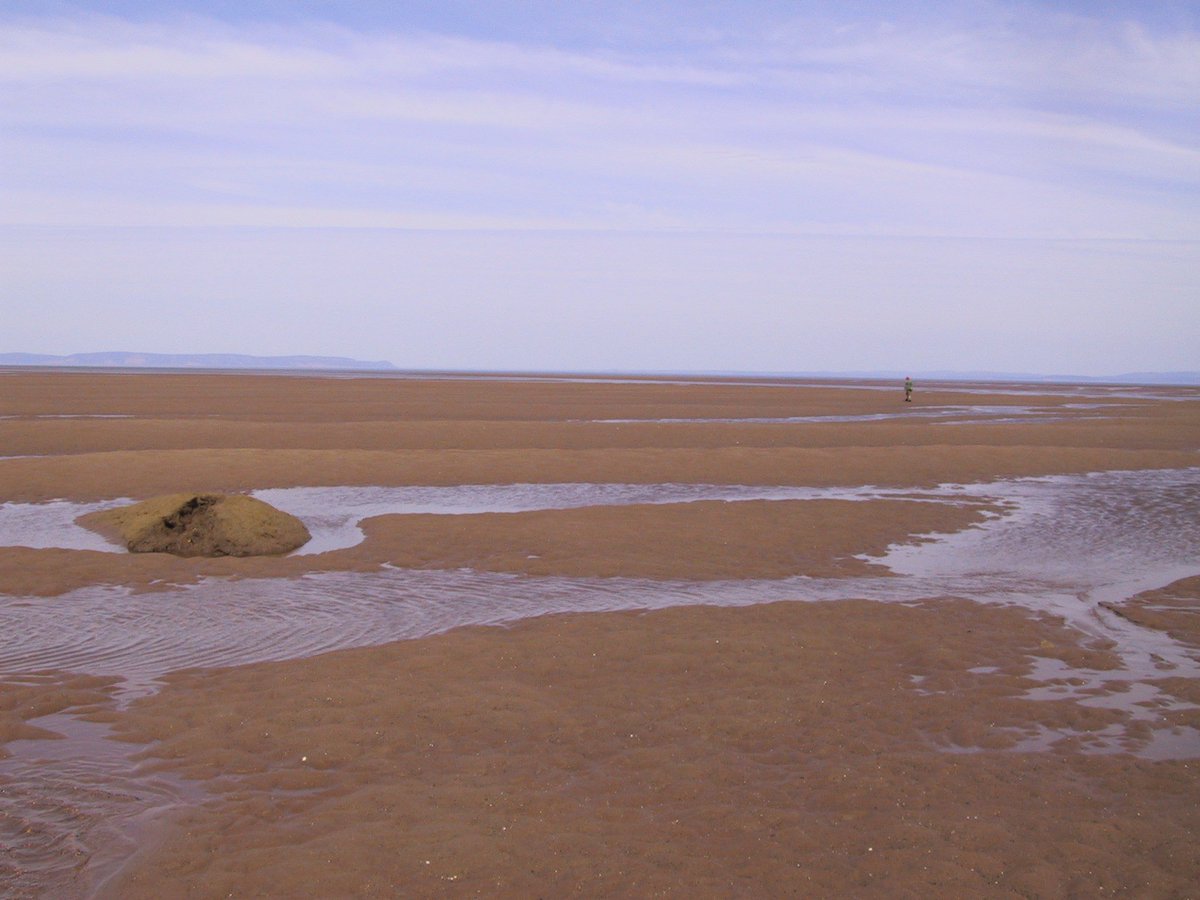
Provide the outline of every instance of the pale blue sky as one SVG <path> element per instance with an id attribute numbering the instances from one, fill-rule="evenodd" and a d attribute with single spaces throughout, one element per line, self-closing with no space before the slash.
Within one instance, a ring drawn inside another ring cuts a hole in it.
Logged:
<path id="1" fill-rule="evenodd" d="M 666 2 L 110 2 L 98 4 L 0 1 L 0 351 L 67 353 L 109 349 L 354 356 L 418 368 L 765 370 L 961 369 L 1093 374 L 1200 368 L 1200 14 L 1195 3 L 927 3 L 906 14 L 890 3 Z"/>

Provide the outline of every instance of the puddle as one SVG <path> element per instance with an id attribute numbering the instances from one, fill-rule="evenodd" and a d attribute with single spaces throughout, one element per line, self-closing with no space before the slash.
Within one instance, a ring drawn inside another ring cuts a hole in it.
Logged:
<path id="1" fill-rule="evenodd" d="M 6 745 L 13 757 L 0 761 L 0 844 L 5 852 L 0 867 L 0 885 L 6 898 L 80 897 L 89 895 L 97 879 L 112 873 L 135 851 L 144 832 L 161 812 L 201 799 L 202 791 L 195 785 L 161 774 L 145 775 L 128 759 L 132 746 L 109 739 L 109 727 L 62 713 L 34 719 L 30 723 L 64 735 L 63 740 L 20 740 Z"/>
<path id="2" fill-rule="evenodd" d="M 468 485 L 447 487 L 348 488 L 332 487 L 257 490 L 253 495 L 303 520 L 314 537 L 291 555 L 312 555 L 353 546 L 365 539 L 358 523 L 370 517 L 391 514 L 445 514 L 514 513 L 540 510 L 642 504 L 660 505 L 706 501 L 740 502 L 744 501 L 827 500 L 867 501 L 885 499 L 932 502 L 960 502 L 971 499 L 960 486 L 943 486 L 933 490 L 876 488 L 872 486 L 846 487 L 814 487 L 680 484 L 559 483 L 551 484 Z"/>
<path id="3" fill-rule="evenodd" d="M 1087 731 L 1065 728 L 1052 728 L 1042 725 L 1027 726 L 1019 729 L 996 729 L 1002 732 L 1011 733 L 1017 738 L 1012 746 L 1003 752 L 1017 753 L 1067 752 L 1088 755 L 1109 755 L 1129 751 L 1130 743 L 1125 726 L 1117 724 L 1102 729 Z M 1200 741 L 1200 730 L 1185 726 L 1166 726 L 1151 731 L 1138 740 L 1137 757 L 1152 760 L 1179 760 L 1195 758 L 1197 745 Z M 979 752 L 978 748 L 955 745 L 938 746 L 944 752 L 967 754 Z"/>
<path id="4" fill-rule="evenodd" d="M 1125 385 L 1103 385 L 1050 383 L 1045 385 L 996 382 L 987 386 L 976 385 L 969 387 L 961 386 L 953 382 L 929 382 L 917 385 L 919 390 L 946 392 L 967 394 L 1031 396 L 1056 396 L 1116 400 L 1147 400 L 1158 401 L 1197 400 L 1196 385 L 1166 385 L 1158 386 L 1131 384 Z"/>
<path id="5" fill-rule="evenodd" d="M 1009 505 L 1004 519 L 917 545 L 894 546 L 879 560 L 897 574 L 919 579 L 940 579 L 958 583 L 970 597 L 980 592 L 1023 594 L 1066 593 L 1083 601 L 1093 618 L 1104 613 L 1096 608 L 1100 602 L 1119 602 L 1137 593 L 1200 571 L 1200 468 L 1094 473 L 1086 475 L 1015 479 L 991 486 Z M 982 583 L 972 589 L 971 580 L 979 578 Z"/>
<path id="6" fill-rule="evenodd" d="M 29 414 L 25 415 L 13 414 L 7 415 L 0 415 L 0 419 L 10 420 L 15 419 L 117 419 L 134 418 L 134 414 Z"/>
<path id="7" fill-rule="evenodd" d="M 102 502 L 80 503 L 57 498 L 43 503 L 0 503 L 0 546 L 19 546 L 41 549 L 55 548 L 112 552 L 124 552 L 123 548 L 115 545 L 99 535 L 74 523 L 76 518 L 89 512 L 133 503 L 126 497 Z"/>

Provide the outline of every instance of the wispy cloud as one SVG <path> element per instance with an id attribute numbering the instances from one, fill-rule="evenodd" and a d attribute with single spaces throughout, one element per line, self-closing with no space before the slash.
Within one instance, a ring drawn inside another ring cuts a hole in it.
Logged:
<path id="1" fill-rule="evenodd" d="M 973 23 L 792 21 L 761 29 L 713 30 L 681 52 L 677 45 L 589 50 L 397 31 L 369 33 L 333 24 L 232 26 L 202 18 L 137 23 L 95 16 L 0 22 L 0 129 L 4 134 L 3 223 L 14 224 L 287 225 L 317 227 L 761 230 L 774 232 L 1200 239 L 1200 140 L 1189 124 L 1200 103 L 1200 37 L 1159 33 L 1125 22 L 1031 14 L 1017 25 L 992 16 Z"/>

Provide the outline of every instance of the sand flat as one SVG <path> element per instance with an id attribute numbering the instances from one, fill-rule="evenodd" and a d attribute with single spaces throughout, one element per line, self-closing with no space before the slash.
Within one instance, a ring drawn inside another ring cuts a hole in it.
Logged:
<path id="1" fill-rule="evenodd" d="M 297 662 L 177 676 L 159 697 L 139 704 L 121 724 L 129 739 L 156 740 L 151 759 L 213 785 L 218 798 L 208 807 L 183 813 L 172 831 L 118 882 L 110 896 L 150 897 L 174 890 L 216 897 L 229 892 L 279 896 L 668 895 L 1064 896 L 1096 892 L 1187 896 L 1197 863 L 1196 764 L 1084 755 L 1067 745 L 1034 753 L 1006 753 L 1037 725 L 1099 731 L 1120 716 L 1114 711 L 1019 700 L 1023 658 L 1032 652 L 1105 666 L 1103 652 L 1081 650 L 1056 627 L 1012 612 L 946 600 L 915 607 L 846 602 L 545 618 L 502 631 L 471 629 L 433 638 Z"/>
<path id="2" fill-rule="evenodd" d="M 84 895 L 104 879 L 106 896 L 344 895 L 385 896 L 675 895 L 1052 896 L 1110 893 L 1187 897 L 1199 869 L 1197 761 L 1171 744 L 1163 759 L 1112 752 L 1114 728 L 1132 753 L 1154 729 L 1198 729 L 1196 679 L 1163 670 L 1152 721 L 1117 705 L 1029 699 L 1039 658 L 1103 674 L 1124 664 L 1114 649 L 1050 616 L 931 596 L 908 604 L 850 601 L 556 616 L 295 660 L 173 675 L 164 689 L 120 712 L 105 702 L 111 683 L 58 676 L 0 684 L 6 740 L 39 736 L 38 713 L 77 708 L 110 722 L 151 767 L 192 778 L 212 799 L 180 807 L 115 875 L 113 859 L 56 875 L 0 870 L 12 887 L 49 877 L 60 896 Z M 905 415 L 900 391 L 726 380 L 705 384 L 596 380 L 319 378 L 267 374 L 0 373 L 0 456 L 0 474 L 0 497 L 8 501 L 136 499 L 178 490 L 231 491 L 311 485 L 430 485 L 588 482 L 927 487 L 1013 477 L 1196 466 L 1200 441 L 1200 392 L 1038 389 L 917 389 L 915 408 L 954 407 L 961 423 Z M 311 557 L 216 560 L 0 547 L 0 593 L 25 603 L 105 584 L 152 592 L 213 577 L 287 579 L 323 572 L 476 570 L 529 577 L 731 580 L 801 576 L 854 579 L 886 545 L 973 526 L 994 508 L 888 499 L 685 503 L 448 516 L 385 515 L 366 521 L 361 545 Z"/>

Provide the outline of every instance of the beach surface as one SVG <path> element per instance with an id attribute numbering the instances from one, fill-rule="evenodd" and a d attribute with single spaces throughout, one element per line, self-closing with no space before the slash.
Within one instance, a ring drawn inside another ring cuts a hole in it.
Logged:
<path id="1" fill-rule="evenodd" d="M 801 383 L 778 379 L 465 378 L 6 371 L 0 379 L 0 598 L 6 629 L 0 647 L 0 840 L 9 849 L 0 884 L 12 896 L 996 896 L 1193 896 L 1200 863 L 1200 563 L 1191 534 L 1200 520 L 1200 390 L 919 383 L 911 405 L 898 385 Z M 356 501 L 370 510 L 332 550 L 278 556 L 209 559 L 126 553 L 72 523 L 76 511 L 179 492 L 262 492 L 280 506 Z M 993 579 L 980 573 L 1007 552 L 1022 566 Z M 594 486 L 621 486 L 620 499 L 595 499 Z"/>

